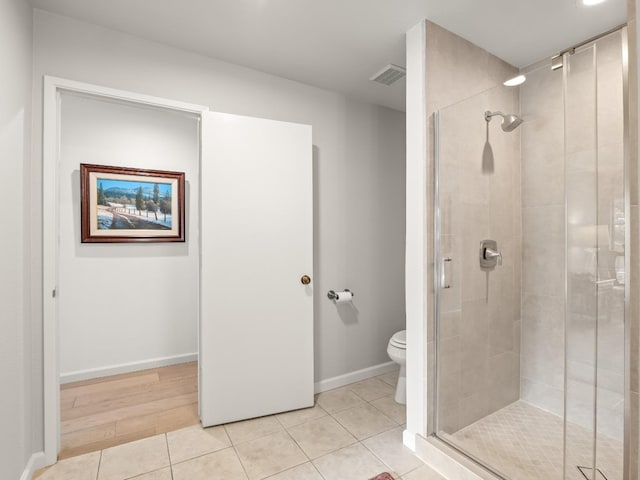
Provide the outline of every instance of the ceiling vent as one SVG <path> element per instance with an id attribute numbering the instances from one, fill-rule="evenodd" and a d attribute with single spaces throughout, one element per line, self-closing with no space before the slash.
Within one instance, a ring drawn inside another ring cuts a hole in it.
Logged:
<path id="1" fill-rule="evenodd" d="M 370 76 L 370 80 L 389 86 L 396 82 L 398 80 L 406 76 L 406 68 L 393 64 L 389 64 L 378 72 L 371 77 Z"/>

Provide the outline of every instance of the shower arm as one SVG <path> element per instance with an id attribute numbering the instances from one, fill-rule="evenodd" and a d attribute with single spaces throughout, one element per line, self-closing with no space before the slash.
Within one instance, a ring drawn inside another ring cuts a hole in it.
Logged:
<path id="1" fill-rule="evenodd" d="M 485 111 L 484 115 L 486 122 L 490 122 L 491 121 L 491 117 L 499 115 L 500 116 L 505 117 L 505 114 L 499 111 L 493 112 L 492 112 L 488 110 L 486 111 Z"/>

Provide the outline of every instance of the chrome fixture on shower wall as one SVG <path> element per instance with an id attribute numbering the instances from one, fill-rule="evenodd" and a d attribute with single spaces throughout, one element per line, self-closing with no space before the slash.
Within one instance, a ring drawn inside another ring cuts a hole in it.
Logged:
<path id="1" fill-rule="evenodd" d="M 480 264 L 481 269 L 493 269 L 498 265 L 502 266 L 502 253 L 497 250 L 497 241 L 487 239 L 480 242 L 479 258 Z"/>
<path id="2" fill-rule="evenodd" d="M 486 111 L 483 116 L 488 124 L 490 122 L 492 117 L 498 115 L 503 118 L 501 125 L 502 130 L 506 132 L 510 132 L 517 128 L 521 124 L 523 123 L 523 119 L 515 114 L 505 114 L 501 112 L 497 111 L 496 112 Z"/>

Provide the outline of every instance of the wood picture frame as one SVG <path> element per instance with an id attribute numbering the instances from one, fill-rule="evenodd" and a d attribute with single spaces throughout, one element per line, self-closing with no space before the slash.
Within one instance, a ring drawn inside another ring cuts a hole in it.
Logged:
<path id="1" fill-rule="evenodd" d="M 81 190 L 81 243 L 174 242 L 185 242 L 185 172 L 178 172 L 85 164 L 80 164 Z"/>

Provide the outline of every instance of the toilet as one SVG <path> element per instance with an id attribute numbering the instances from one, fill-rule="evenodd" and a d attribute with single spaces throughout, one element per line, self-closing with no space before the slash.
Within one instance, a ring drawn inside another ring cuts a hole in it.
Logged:
<path id="1" fill-rule="evenodd" d="M 395 396 L 395 402 L 402 404 L 406 404 L 406 330 L 402 330 L 394 334 L 389 341 L 388 345 L 387 352 L 391 360 L 400 365 L 400 370 L 398 378 Z"/>

